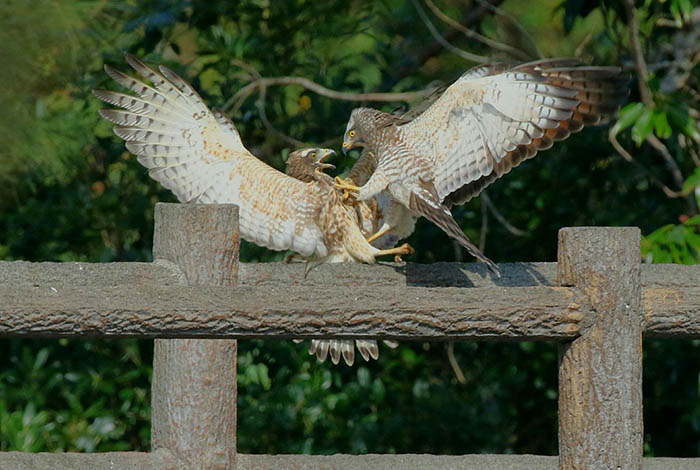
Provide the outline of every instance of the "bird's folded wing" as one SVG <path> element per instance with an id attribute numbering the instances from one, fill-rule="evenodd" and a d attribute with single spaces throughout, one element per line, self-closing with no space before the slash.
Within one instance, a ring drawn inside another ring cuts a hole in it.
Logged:
<path id="1" fill-rule="evenodd" d="M 275 250 L 290 249 L 306 256 L 316 253 L 324 257 L 326 251 L 320 231 L 314 221 L 314 216 L 322 202 L 314 187 L 283 174 L 256 158 L 245 148 L 233 123 L 220 113 L 211 111 L 192 87 L 168 68 L 161 66 L 158 73 L 133 56 L 127 56 L 127 61 L 139 75 L 151 82 L 153 87 L 106 65 L 104 70 L 116 81 L 138 96 L 97 89 L 93 93 L 100 99 L 122 109 L 104 109 L 100 111 L 101 116 L 117 125 L 114 129 L 115 134 L 125 140 L 127 149 L 136 155 L 140 163 L 149 169 L 150 176 L 172 191 L 181 202 L 214 203 L 232 203 L 239 206 L 240 230 L 244 239 Z"/>
<path id="2" fill-rule="evenodd" d="M 433 159 L 436 190 L 441 201 L 448 205 L 465 202 L 493 181 L 537 152 L 550 147 L 554 141 L 564 139 L 587 124 L 593 124 L 614 113 L 627 95 L 627 79 L 621 76 L 618 68 L 582 66 L 574 59 L 550 59 L 524 64 L 508 70 L 503 65 L 481 66 L 466 73 L 445 91 L 435 103 L 415 120 L 402 126 L 406 137 L 421 144 L 426 155 Z"/>

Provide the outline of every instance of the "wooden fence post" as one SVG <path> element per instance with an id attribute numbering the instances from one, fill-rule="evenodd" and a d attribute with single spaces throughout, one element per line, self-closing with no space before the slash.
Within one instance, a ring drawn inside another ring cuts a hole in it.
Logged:
<path id="1" fill-rule="evenodd" d="M 188 339 L 155 339 L 152 387 L 152 451 L 164 448 L 174 454 L 181 469 L 200 469 L 233 470 L 235 466 L 236 442 L 236 360 L 237 344 L 235 340 Z M 159 204 L 155 213 L 154 259 L 166 260 L 176 264 L 182 272 L 188 285 L 231 286 L 237 283 L 239 247 L 238 207 L 231 205 Z"/>
<path id="2" fill-rule="evenodd" d="M 640 273 L 640 230 L 635 227 L 615 228 L 582 227 L 560 229 L 558 252 L 558 280 L 560 285 L 575 286 L 590 298 L 595 313 L 581 322 L 581 337 L 561 345 L 559 369 L 559 470 L 641 470 L 643 443 L 642 387 L 642 323 Z"/>

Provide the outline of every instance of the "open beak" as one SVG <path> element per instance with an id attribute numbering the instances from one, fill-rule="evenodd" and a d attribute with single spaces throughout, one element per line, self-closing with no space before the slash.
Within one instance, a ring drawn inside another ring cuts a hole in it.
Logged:
<path id="1" fill-rule="evenodd" d="M 335 155 L 335 151 L 331 149 L 321 149 L 321 155 L 317 161 L 317 168 L 323 169 L 335 169 L 336 167 L 332 164 L 323 162 L 330 156 Z"/>
<path id="2" fill-rule="evenodd" d="M 352 149 L 352 143 L 344 141 L 342 145 L 342 151 L 344 155 L 347 155 L 348 151 Z"/>

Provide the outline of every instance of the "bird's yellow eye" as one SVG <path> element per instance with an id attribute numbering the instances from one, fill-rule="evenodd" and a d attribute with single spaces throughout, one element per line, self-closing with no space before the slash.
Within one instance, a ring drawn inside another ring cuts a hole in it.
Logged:
<path id="1" fill-rule="evenodd" d="M 355 130 L 351 130 L 348 134 L 351 138 L 355 136 L 356 134 Z"/>
<path id="2" fill-rule="evenodd" d="M 316 153 L 317 152 L 314 151 L 310 152 L 307 156 L 311 158 L 315 158 L 316 157 Z"/>

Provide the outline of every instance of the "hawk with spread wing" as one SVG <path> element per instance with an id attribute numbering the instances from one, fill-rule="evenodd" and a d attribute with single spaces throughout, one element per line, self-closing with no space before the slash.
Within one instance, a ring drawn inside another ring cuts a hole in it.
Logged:
<path id="1" fill-rule="evenodd" d="M 152 86 L 106 65 L 107 75 L 136 95 L 104 90 L 93 90 L 94 96 L 121 109 L 100 109 L 100 116 L 116 124 L 114 133 L 126 141 L 126 146 L 149 171 L 150 176 L 172 191 L 181 202 L 204 203 L 232 203 L 238 205 L 240 235 L 246 240 L 274 250 L 291 250 L 305 257 L 327 262 L 358 262 L 373 263 L 378 256 L 410 254 L 413 249 L 406 244 L 399 247 L 375 248 L 364 238 L 375 229 L 376 210 L 372 204 L 344 200 L 333 186 L 333 179 L 322 171 L 333 166 L 323 161 L 334 152 L 327 149 L 304 149 L 289 154 L 287 175 L 269 166 L 250 153 L 244 146 L 233 122 L 219 112 L 210 110 L 192 87 L 167 67 L 161 66 L 158 73 L 135 57 L 126 55 L 127 62 L 140 76 L 151 82 Z M 337 363 L 341 355 L 349 365 L 354 361 L 353 340 L 319 340 L 312 343 L 311 353 L 323 360 L 329 352 L 333 362 Z M 375 340 L 357 340 L 357 345 L 366 360 L 377 357 L 378 352 Z"/>
<path id="2" fill-rule="evenodd" d="M 358 200 L 369 200 L 385 190 L 405 208 L 432 221 L 498 275 L 498 267 L 475 247 L 453 218 L 450 211 L 452 205 L 464 203 L 479 194 L 484 188 L 522 162 L 589 124 L 594 124 L 614 114 L 628 94 L 627 80 L 616 67 L 583 66 L 577 59 L 546 59 L 509 68 L 502 64 L 479 66 L 465 73 L 419 116 L 408 122 L 397 121 L 392 115 L 368 108 L 356 108 L 351 114 L 344 137 L 343 151 L 360 146 L 370 150 L 377 158 L 377 168 L 362 186 L 337 178 L 336 188 L 353 192 Z M 379 235 L 392 229 L 392 220 L 387 220 Z"/>

